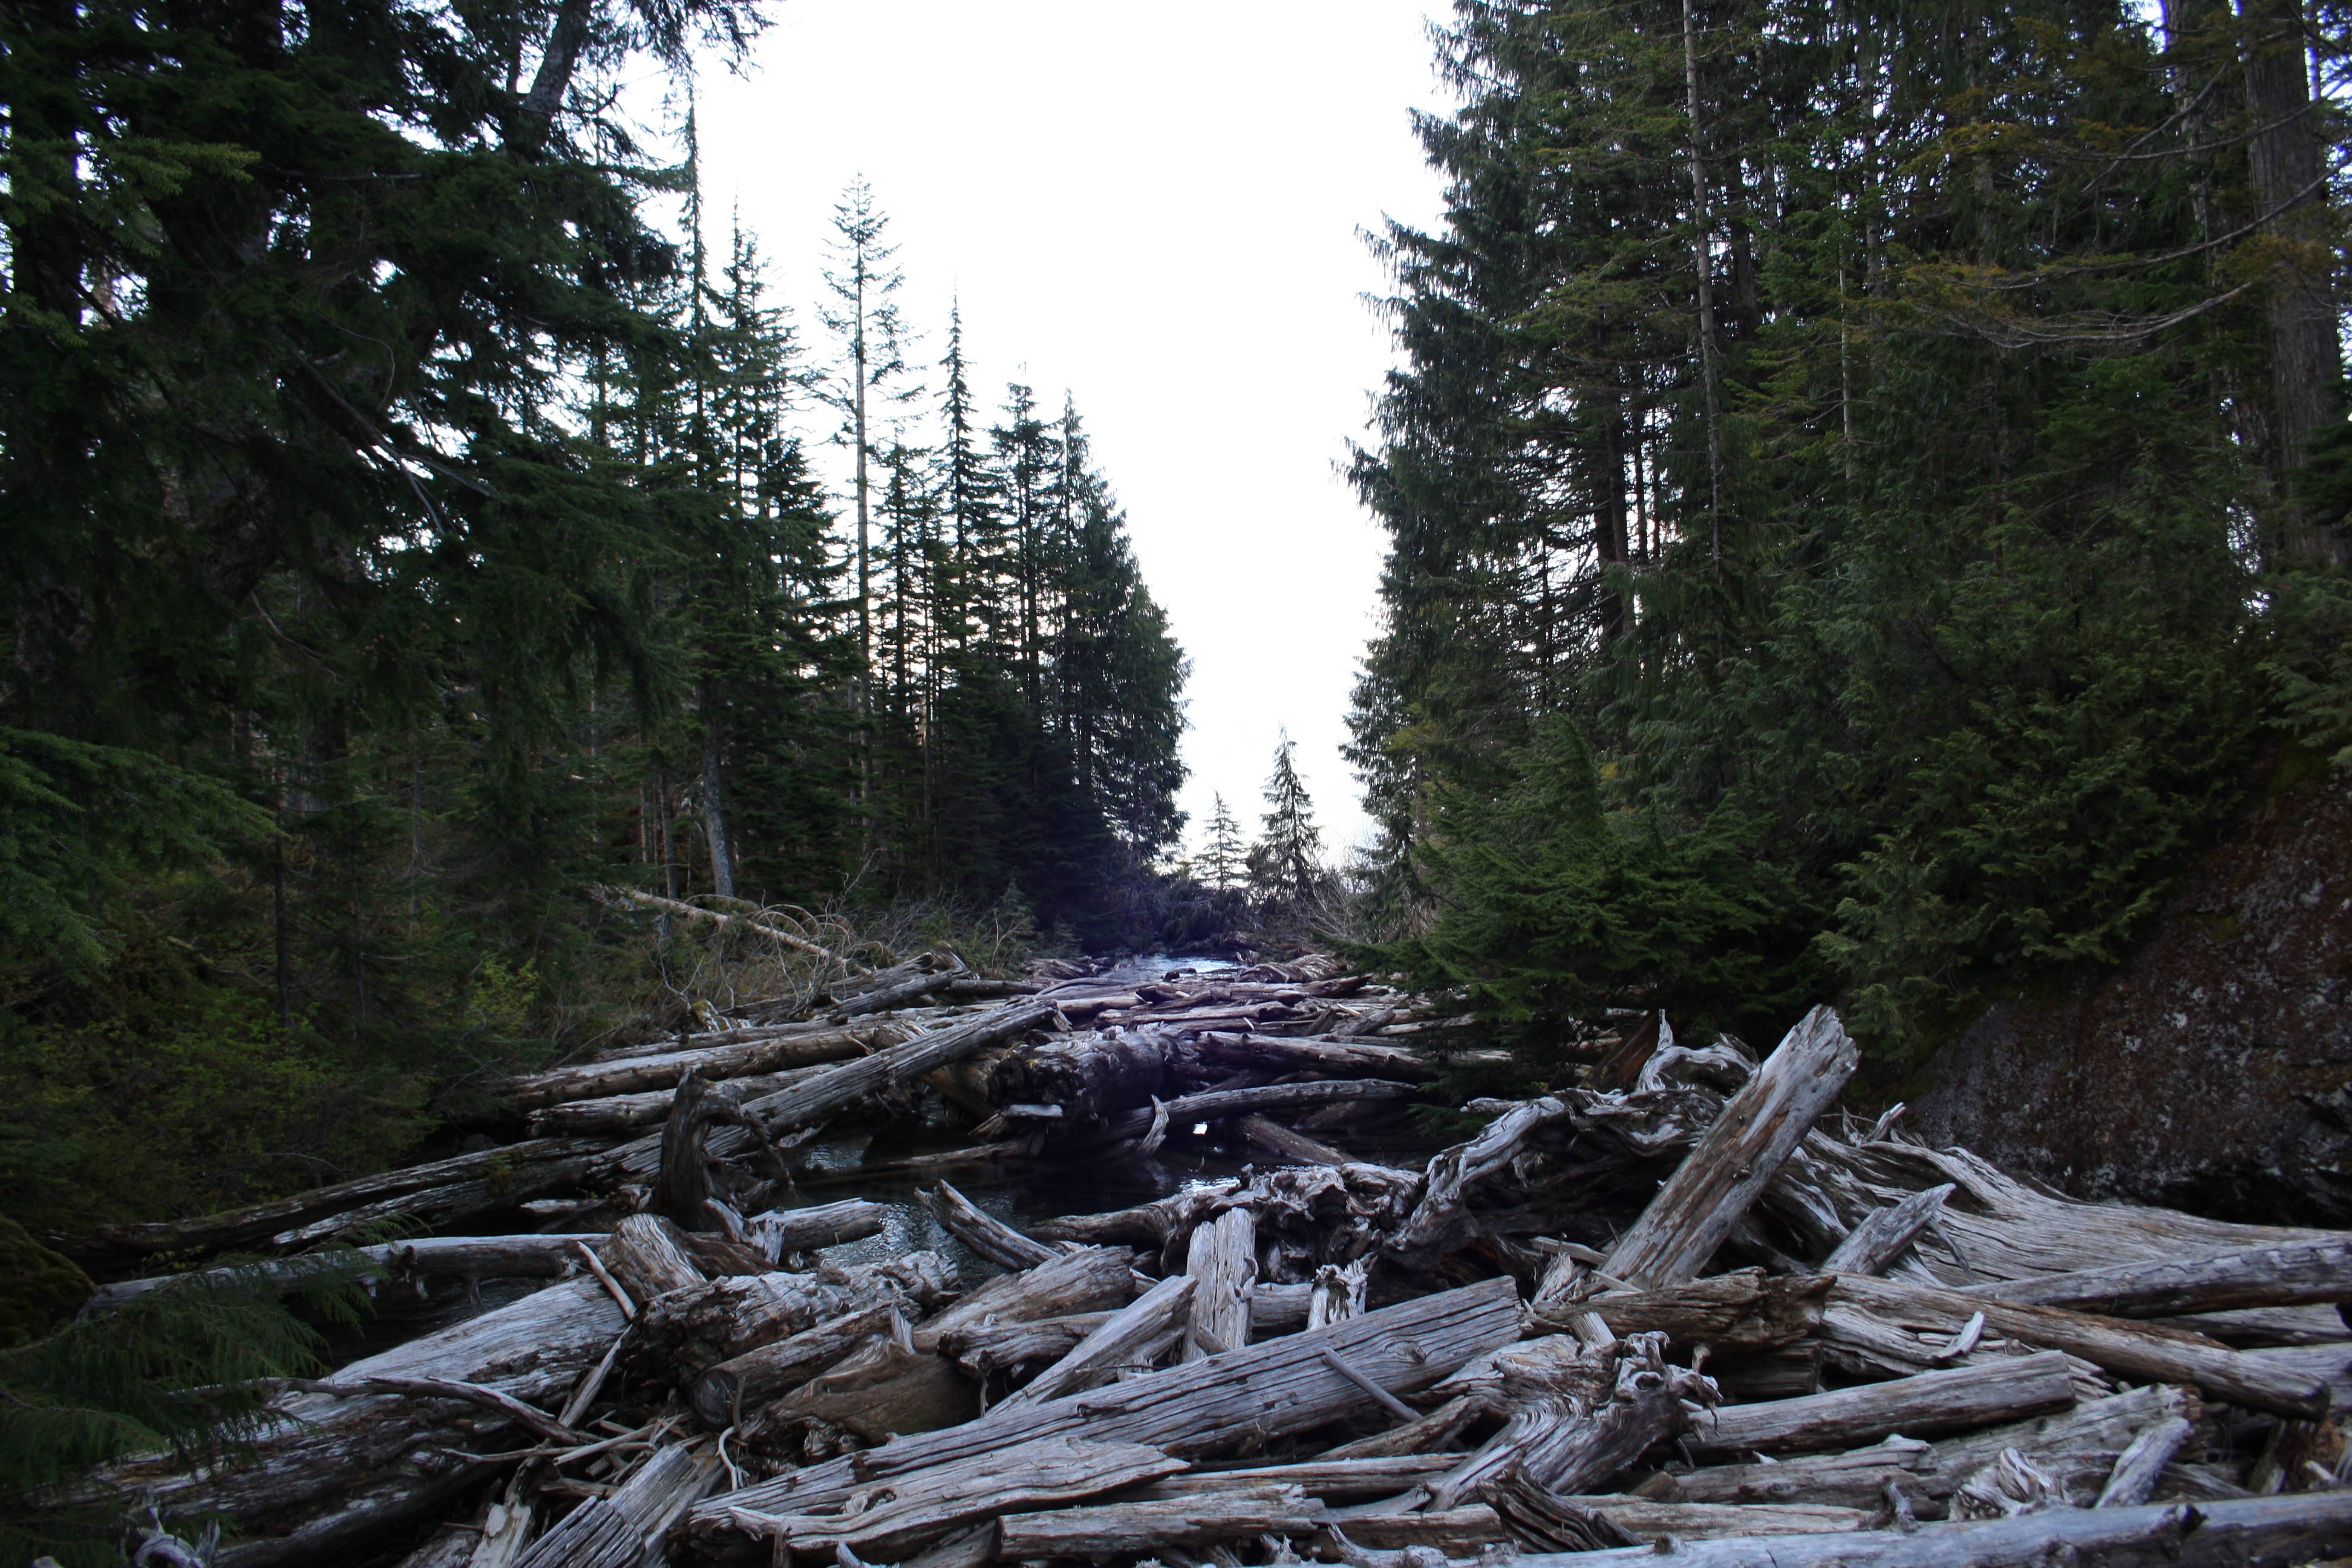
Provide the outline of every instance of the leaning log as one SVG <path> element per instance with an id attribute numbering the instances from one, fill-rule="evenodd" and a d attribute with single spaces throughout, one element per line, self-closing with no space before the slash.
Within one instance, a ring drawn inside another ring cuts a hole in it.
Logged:
<path id="1" fill-rule="evenodd" d="M 674 1089 L 691 1072 L 711 1081 L 841 1061 L 897 1043 L 908 1037 L 909 1027 L 898 1022 L 878 1020 L 853 1026 L 783 1026 L 755 1039 L 719 1046 L 691 1047 L 578 1065 L 509 1080 L 498 1088 L 502 1099 L 527 1112 L 567 1101 Z"/>
<path id="2" fill-rule="evenodd" d="M 522 1553 L 515 1568 L 640 1568 L 649 1547 L 676 1519 L 722 1479 L 722 1466 L 713 1445 L 677 1444 L 654 1454 L 610 1497 L 591 1500 L 574 1510 Z"/>
<path id="3" fill-rule="evenodd" d="M 1696 1278 L 1853 1074 L 1859 1058 L 1832 1009 L 1820 1005 L 1796 1026 L 1725 1108 L 1636 1222 L 1610 1252 L 1604 1271 L 1637 1288 L 1655 1288 Z"/>
<path id="4" fill-rule="evenodd" d="M 574 1245 L 594 1245 L 604 1240 L 602 1232 L 478 1237 L 434 1237 L 355 1248 L 349 1258 L 310 1255 L 208 1271 L 210 1279 L 268 1279 L 290 1292 L 319 1278 L 322 1267 L 356 1266 L 358 1281 L 372 1284 L 388 1278 L 413 1279 L 438 1276 L 484 1279 L 564 1277 L 580 1267 Z M 184 1275 L 167 1275 L 121 1281 L 100 1287 L 79 1311 L 83 1318 L 103 1315 L 158 1287 L 188 1278 Z"/>
<path id="5" fill-rule="evenodd" d="M 1321 1528 L 1330 1518 L 1327 1506 L 1294 1487 L 1263 1484 L 1252 1489 L 1009 1515 L 1001 1521 L 999 1552 L 1003 1561 L 1018 1562 L 1155 1553 L 1168 1547 L 1194 1548 L 1268 1535 L 1306 1536 Z"/>
<path id="6" fill-rule="evenodd" d="M 897 1308 L 885 1305 L 859 1310 L 819 1324 L 710 1367 L 691 1382 L 689 1402 L 698 1419 L 714 1433 L 740 1424 L 743 1414 L 801 1385 L 870 1341 L 891 1332 Z"/>
<path id="7" fill-rule="evenodd" d="M 1382 1079 L 1351 1079 L 1276 1085 L 1195 1094 L 1167 1101 L 1166 1111 L 1171 1125 L 1181 1126 L 1255 1113 L 1363 1101 L 1410 1100 L 1421 1091 L 1415 1084 Z M 1110 1122 L 1105 1138 L 1124 1141 L 1147 1134 L 1154 1118 L 1153 1110 L 1133 1110 Z"/>

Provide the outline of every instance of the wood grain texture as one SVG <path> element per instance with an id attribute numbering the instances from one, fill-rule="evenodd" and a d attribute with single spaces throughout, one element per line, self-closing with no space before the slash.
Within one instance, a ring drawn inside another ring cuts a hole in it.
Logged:
<path id="1" fill-rule="evenodd" d="M 2072 1406 L 2075 1401 L 2072 1375 L 2063 1354 L 2046 1352 L 1766 1404 L 1723 1406 L 1697 1423 L 1688 1439 L 1695 1449 L 1710 1452 L 1802 1453 L 1856 1447 L 1896 1433 L 1921 1437 L 1969 1429 L 2010 1418 Z"/>
<path id="2" fill-rule="evenodd" d="M 1695 1279 L 1853 1074 L 1859 1058 L 1833 1010 L 1822 1005 L 1802 1018 L 1738 1093 L 1611 1252 L 1603 1270 L 1636 1288 L 1653 1289 Z"/>

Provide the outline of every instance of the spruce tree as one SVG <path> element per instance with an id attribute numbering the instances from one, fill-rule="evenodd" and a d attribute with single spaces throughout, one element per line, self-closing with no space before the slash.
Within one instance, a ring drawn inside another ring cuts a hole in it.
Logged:
<path id="1" fill-rule="evenodd" d="M 1311 800 L 1295 766 L 1296 743 L 1284 731 L 1274 754 L 1274 766 L 1263 792 L 1268 808 L 1262 817 L 1263 835 L 1248 852 L 1247 866 L 1253 892 L 1267 909 L 1296 919 L 1307 914 L 1327 889 L 1330 876 L 1321 862 L 1321 835 L 1313 819 Z"/>
<path id="2" fill-rule="evenodd" d="M 1206 829 L 1202 852 L 1194 864 L 1206 886 L 1218 892 L 1228 891 L 1243 884 L 1247 873 L 1246 847 L 1239 825 L 1219 792 L 1213 795 L 1213 814 Z"/>

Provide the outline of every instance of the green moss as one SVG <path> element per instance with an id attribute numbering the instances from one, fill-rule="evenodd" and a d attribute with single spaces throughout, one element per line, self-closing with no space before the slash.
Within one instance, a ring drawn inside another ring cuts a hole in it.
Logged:
<path id="1" fill-rule="evenodd" d="M 50 1332 L 72 1317 L 96 1287 L 74 1262 L 40 1243 L 15 1220 L 0 1215 L 0 1348 L 26 1344 Z"/>

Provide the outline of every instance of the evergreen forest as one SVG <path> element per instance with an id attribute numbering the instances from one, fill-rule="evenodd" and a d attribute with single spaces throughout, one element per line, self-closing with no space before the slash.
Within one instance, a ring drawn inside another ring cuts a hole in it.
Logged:
<path id="1" fill-rule="evenodd" d="M 1381 631 L 1357 689 L 1354 753 L 1381 834 L 1366 872 L 1368 943 L 1425 985 L 1465 993 L 1492 1037 L 1549 1051 L 1604 1009 L 1664 1005 L 1677 1025 L 1771 1037 L 1824 996 L 1884 1060 L 1916 1060 L 1995 995 L 2121 958 L 2182 868 L 2268 788 L 2307 775 L 2352 740 L 2342 326 L 2347 14 L 2336 4 L 1865 4 L 1843 0 L 1460 0 L 1435 38 L 1462 109 L 1419 121 L 1428 158 L 1447 182 L 1444 222 L 1381 233 L 1400 358 L 1354 479 L 1390 534 Z"/>
<path id="2" fill-rule="evenodd" d="M 799 321 L 782 309 L 752 236 L 703 201 L 692 74 L 741 62 L 763 19 L 737 0 L 138 5 L 99 3 L 0 15 L 5 294 L 0 310 L 0 1178 L 20 1219 L 75 1223 L 242 1201 L 370 1168 L 410 1145 L 484 1076 L 578 1047 L 634 1009 L 686 1015 L 672 921 L 618 894 L 845 919 L 887 908 L 907 933 L 1115 946 L 1150 935 L 1165 892 L 1155 865 L 1176 839 L 1184 658 L 1142 579 L 1076 410 L 1017 384 L 992 394 L 964 357 L 961 321 L 907 321 L 886 216 L 861 184 L 833 216 L 824 308 Z"/>

